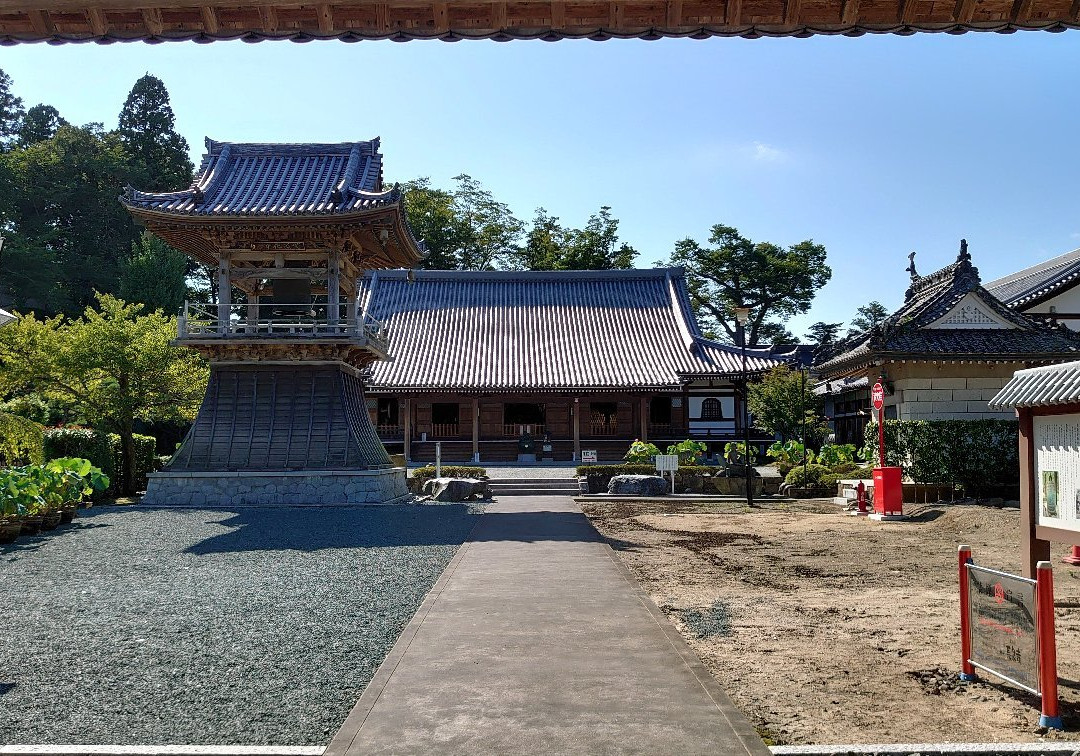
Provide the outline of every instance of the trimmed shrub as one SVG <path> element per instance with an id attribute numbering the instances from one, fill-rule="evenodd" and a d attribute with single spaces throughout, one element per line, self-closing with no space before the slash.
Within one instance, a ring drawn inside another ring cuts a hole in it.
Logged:
<path id="1" fill-rule="evenodd" d="M 829 469 L 822 465 L 810 464 L 805 466 L 799 466 L 792 469 L 787 475 L 785 479 L 785 483 L 790 486 L 797 488 L 821 488 L 823 477 L 830 474 Z"/>
<path id="2" fill-rule="evenodd" d="M 616 465 L 587 465 L 577 466 L 576 471 L 578 476 L 603 476 L 626 475 L 630 474 L 639 475 L 652 475 L 656 473 L 655 464 L 618 464 Z"/>
<path id="3" fill-rule="evenodd" d="M 42 463 L 44 459 L 44 429 L 38 423 L 20 416 L 0 412 L 0 467 L 11 467 Z"/>
<path id="4" fill-rule="evenodd" d="M 921 483 L 942 483 L 962 486 L 967 495 L 972 496 L 1019 484 L 1018 421 L 993 419 L 958 420 L 885 421 L 886 464 L 902 467 L 906 477 Z M 866 426 L 866 454 L 868 459 L 877 459 L 877 424 L 871 423 Z"/>

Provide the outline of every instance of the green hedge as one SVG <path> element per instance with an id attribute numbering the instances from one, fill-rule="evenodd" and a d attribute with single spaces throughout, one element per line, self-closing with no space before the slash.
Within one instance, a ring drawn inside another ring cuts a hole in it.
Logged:
<path id="1" fill-rule="evenodd" d="M 785 477 L 785 483 L 796 488 L 816 488 L 821 486 L 823 477 L 829 475 L 831 472 L 829 468 L 822 465 L 814 464 L 809 464 L 804 466 L 802 465 L 792 468 Z"/>
<path id="2" fill-rule="evenodd" d="M 105 495 L 116 495 L 122 488 L 122 447 L 119 435 L 103 433 L 94 429 L 76 428 L 49 428 L 44 431 L 44 450 L 46 459 L 66 457 L 75 457 L 87 459 L 110 478 L 111 484 Z M 155 469 L 157 462 L 155 450 L 156 442 L 154 437 L 135 434 L 135 489 L 144 491 L 147 481 L 147 474 Z"/>
<path id="3" fill-rule="evenodd" d="M 482 467 L 472 466 L 456 466 L 442 465 L 441 470 L 443 477 L 482 479 L 487 479 L 487 474 L 486 469 Z M 430 465 L 425 467 L 417 468 L 412 472 L 411 477 L 420 486 L 426 481 L 435 477 L 436 468 Z"/>
<path id="4" fill-rule="evenodd" d="M 885 427 L 886 464 L 902 467 L 907 478 L 920 483 L 952 484 L 962 487 L 967 495 L 974 496 L 1019 484 L 1018 421 L 992 419 L 968 420 L 955 419 L 926 421 L 886 420 Z M 877 460 L 877 424 L 869 423 L 865 432 L 867 459 Z"/>
<path id="5" fill-rule="evenodd" d="M 659 475 L 654 464 L 617 464 L 615 465 L 583 465 L 576 468 L 577 476 L 603 476 L 626 475 Z M 703 466 L 681 465 L 678 470 L 679 474 L 713 475 L 720 472 L 722 468 L 711 466 Z"/>

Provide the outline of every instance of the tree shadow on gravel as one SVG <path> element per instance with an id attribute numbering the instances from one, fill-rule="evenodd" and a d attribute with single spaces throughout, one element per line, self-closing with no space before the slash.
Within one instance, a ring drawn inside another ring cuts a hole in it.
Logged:
<path id="1" fill-rule="evenodd" d="M 467 537 L 480 515 L 472 512 L 464 505 L 418 506 L 327 507 L 292 507 L 243 509 L 224 519 L 213 519 L 212 524 L 233 528 L 229 532 L 207 538 L 186 549 L 187 553 L 203 555 L 218 553 L 291 550 L 311 552 L 328 549 L 458 545 Z"/>
<path id="2" fill-rule="evenodd" d="M 0 697 L 10 692 L 16 688 L 17 683 L 8 683 L 0 682 Z"/>
<path id="3" fill-rule="evenodd" d="M 0 546 L 0 557 L 11 555 L 12 557 L 32 553 L 52 540 L 86 529 L 112 526 L 105 523 L 97 523 L 87 522 L 82 515 L 71 524 L 63 524 L 51 531 L 44 531 L 40 534 L 35 536 L 20 536 L 15 542 Z"/>

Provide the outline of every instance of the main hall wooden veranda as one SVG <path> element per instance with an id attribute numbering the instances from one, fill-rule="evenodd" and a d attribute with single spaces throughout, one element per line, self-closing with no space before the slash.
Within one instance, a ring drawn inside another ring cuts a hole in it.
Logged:
<path id="1" fill-rule="evenodd" d="M 748 349 L 745 366 L 739 349 L 704 338 L 692 314 L 682 269 L 545 272 L 377 271 L 365 276 L 360 285 L 361 307 L 385 325 L 391 359 L 370 365 L 366 386 L 370 413 L 384 444 L 415 462 L 432 462 L 438 441 L 444 461 L 513 462 L 521 452 L 554 461 L 581 460 L 583 450 L 596 450 L 599 460 L 620 461 L 633 439 L 651 440 L 661 446 L 690 437 L 706 443 L 711 454 L 722 454 L 725 443 L 743 438 L 742 382 L 785 361 L 770 349 Z M 752 429 L 752 440 L 766 446 L 772 438 Z M 535 449 L 521 449 L 523 436 L 532 439 Z"/>

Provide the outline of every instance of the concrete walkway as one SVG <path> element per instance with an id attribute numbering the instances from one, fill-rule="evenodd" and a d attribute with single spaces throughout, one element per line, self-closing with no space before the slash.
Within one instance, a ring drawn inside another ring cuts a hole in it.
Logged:
<path id="1" fill-rule="evenodd" d="M 326 751 L 327 756 L 362 754 L 770 754 L 766 747 L 691 651 L 569 497 L 507 497 L 490 508 L 431 591 Z"/>

